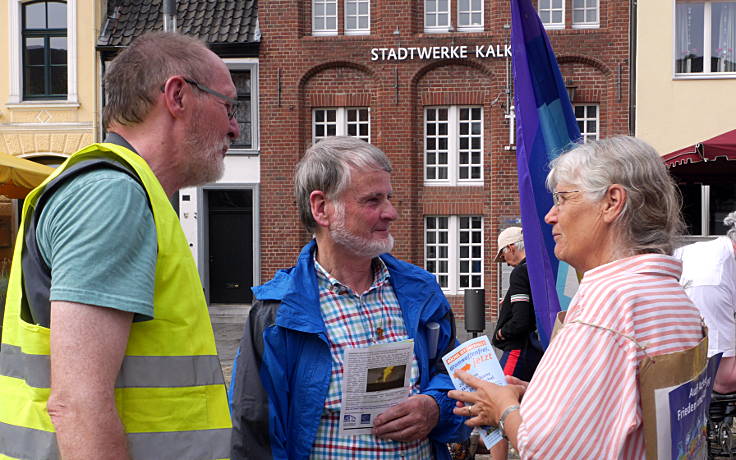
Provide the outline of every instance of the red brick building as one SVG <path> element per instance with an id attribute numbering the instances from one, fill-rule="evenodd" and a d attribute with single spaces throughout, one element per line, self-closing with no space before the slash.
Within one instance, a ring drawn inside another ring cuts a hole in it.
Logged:
<path id="1" fill-rule="evenodd" d="M 462 295 L 465 288 L 485 288 L 488 320 L 495 311 L 499 274 L 494 259 L 498 231 L 518 221 L 519 211 L 513 128 L 513 96 L 510 55 L 510 6 L 507 0 L 274 0 L 259 3 L 260 44 L 260 237 L 261 281 L 269 279 L 278 268 L 290 266 L 309 235 L 301 229 L 292 195 L 292 172 L 303 151 L 317 138 L 331 134 L 359 135 L 384 150 L 393 162 L 394 203 L 400 216 L 392 228 L 396 241 L 394 255 L 435 272 L 458 316 L 462 316 Z M 539 12 L 547 27 L 582 128 L 587 139 L 629 133 L 630 92 L 629 41 L 629 2 L 608 0 L 540 0 Z"/>

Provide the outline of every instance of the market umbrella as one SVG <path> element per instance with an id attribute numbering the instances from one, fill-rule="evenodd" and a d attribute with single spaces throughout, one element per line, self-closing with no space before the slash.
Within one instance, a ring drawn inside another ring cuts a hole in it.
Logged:
<path id="1" fill-rule="evenodd" d="M 10 198 L 24 198 L 30 190 L 34 188 L 44 180 L 54 169 L 54 168 L 11 155 L 0 152 L 0 194 Z"/>

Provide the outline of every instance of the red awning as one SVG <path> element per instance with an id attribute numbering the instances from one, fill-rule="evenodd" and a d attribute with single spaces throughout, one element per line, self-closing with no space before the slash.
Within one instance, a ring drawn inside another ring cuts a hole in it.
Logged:
<path id="1" fill-rule="evenodd" d="M 736 129 L 682 149 L 673 152 L 662 156 L 672 175 L 678 183 L 703 184 L 732 183 L 736 177 Z"/>
<path id="2" fill-rule="evenodd" d="M 728 160 L 736 161 L 736 129 L 735 129 L 688 147 L 673 152 L 663 156 L 663 159 L 667 165 L 671 167 L 688 163 L 695 163 L 703 161 L 712 161 L 721 158 Z"/>

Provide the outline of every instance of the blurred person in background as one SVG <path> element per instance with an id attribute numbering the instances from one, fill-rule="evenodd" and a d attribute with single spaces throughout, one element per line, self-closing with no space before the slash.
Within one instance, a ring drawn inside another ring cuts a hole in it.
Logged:
<path id="1" fill-rule="evenodd" d="M 543 349 L 536 333 L 536 321 L 531 289 L 527 267 L 522 228 L 514 226 L 503 230 L 498 237 L 498 251 L 494 262 L 504 261 L 513 268 L 509 278 L 509 287 L 502 302 L 492 341 L 493 345 L 503 351 L 500 361 L 504 374 L 526 381 L 530 380 L 543 354 Z M 508 458 L 508 444 L 504 439 L 492 447 L 491 454 L 494 460 Z"/>
<path id="2" fill-rule="evenodd" d="M 714 391 L 721 393 L 736 393 L 736 210 L 727 215 L 723 222 L 729 229 L 726 235 L 707 241 L 694 243 L 677 249 L 675 255 L 682 260 L 683 270 L 680 282 L 695 305 L 700 311 L 708 328 L 708 357 L 723 352 L 715 380 Z"/>

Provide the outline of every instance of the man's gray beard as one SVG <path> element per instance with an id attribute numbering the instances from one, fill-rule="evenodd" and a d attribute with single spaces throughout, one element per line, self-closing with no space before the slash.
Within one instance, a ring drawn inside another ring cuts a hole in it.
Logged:
<path id="1" fill-rule="evenodd" d="M 218 181 L 223 176 L 225 167 L 224 160 L 221 156 L 221 151 L 224 146 L 222 142 L 214 147 L 211 143 L 199 142 L 190 143 L 190 151 L 196 153 L 190 156 L 190 163 L 184 175 L 185 182 L 185 186 L 197 186 Z"/>
<path id="2" fill-rule="evenodd" d="M 218 138 L 211 130 L 207 130 L 202 126 L 191 126 L 185 139 L 185 144 L 188 148 L 186 169 L 182 174 L 182 187 L 189 186 L 197 186 L 218 181 L 223 176 L 225 167 L 222 152 L 223 148 L 228 147 L 230 142 L 227 137 Z M 203 118 L 202 111 L 198 109 L 195 123 L 201 123 Z"/>
<path id="3" fill-rule="evenodd" d="M 352 251 L 356 256 L 373 258 L 385 253 L 389 252 L 393 249 L 394 240 L 393 236 L 389 234 L 388 238 L 381 240 L 368 240 L 352 233 L 345 228 L 344 223 L 344 219 L 339 219 L 339 221 L 332 226 L 329 231 L 331 238 L 338 244 Z"/>

